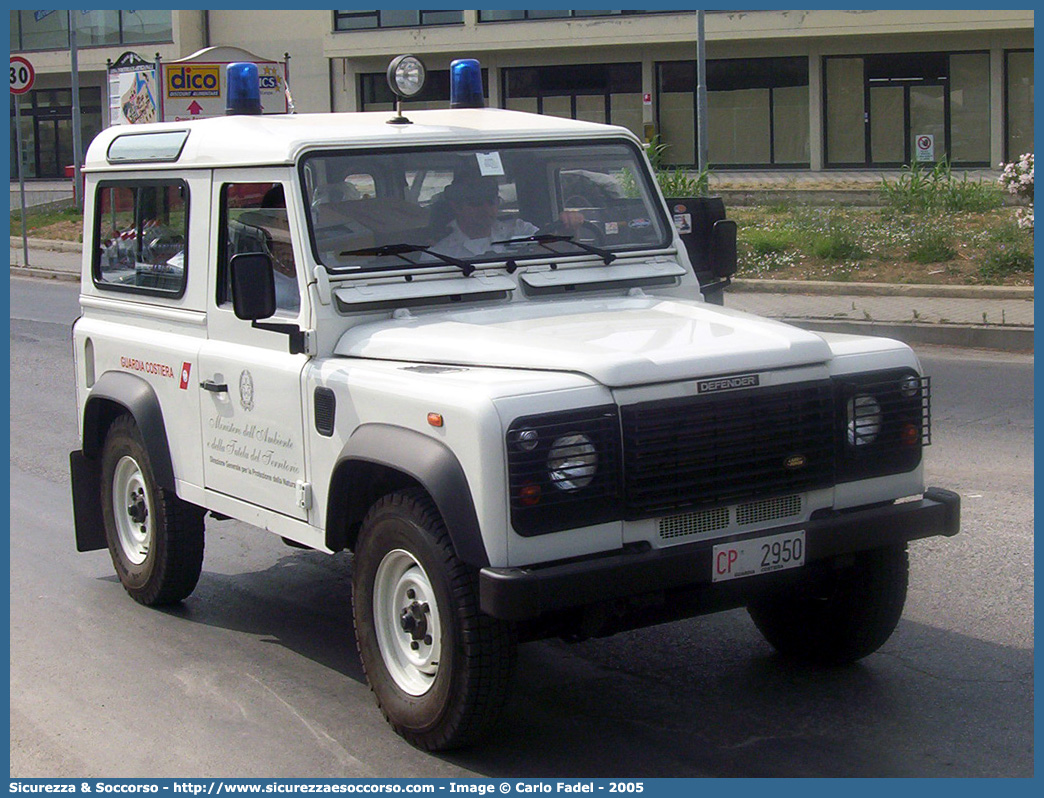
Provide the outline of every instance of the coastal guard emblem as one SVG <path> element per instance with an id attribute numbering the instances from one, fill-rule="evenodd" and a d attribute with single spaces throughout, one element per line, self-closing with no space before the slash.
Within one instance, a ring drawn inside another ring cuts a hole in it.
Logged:
<path id="1" fill-rule="evenodd" d="M 240 403 L 244 410 L 251 411 L 254 406 L 254 388 L 252 376 L 248 370 L 241 371 L 239 382 Z"/>

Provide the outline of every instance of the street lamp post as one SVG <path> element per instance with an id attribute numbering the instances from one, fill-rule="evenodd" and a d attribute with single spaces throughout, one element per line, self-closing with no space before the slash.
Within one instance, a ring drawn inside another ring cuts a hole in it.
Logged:
<path id="1" fill-rule="evenodd" d="M 705 11 L 699 10 L 697 18 L 698 25 L 697 38 L 697 135 L 698 149 L 698 167 L 701 175 L 707 170 L 708 154 L 706 63 L 705 18 Z"/>
<path id="2" fill-rule="evenodd" d="M 73 16 L 73 10 L 68 10 L 67 15 L 70 39 L 72 110 L 74 169 L 74 203 L 79 208 L 83 207 L 83 199 L 81 189 L 81 168 L 82 149 L 78 65 L 78 55 L 76 29 Z"/>

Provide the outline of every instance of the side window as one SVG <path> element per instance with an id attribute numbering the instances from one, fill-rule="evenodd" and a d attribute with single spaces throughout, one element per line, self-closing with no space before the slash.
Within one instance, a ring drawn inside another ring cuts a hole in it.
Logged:
<path id="1" fill-rule="evenodd" d="M 229 183 L 222 187 L 221 197 L 222 241 L 219 255 L 218 304 L 231 303 L 231 277 L 229 263 L 235 254 L 257 252 L 268 254 L 273 265 L 275 280 L 277 309 L 296 314 L 300 307 L 300 297 L 283 185 L 282 183 Z"/>
<path id="2" fill-rule="evenodd" d="M 180 181 L 139 181 L 117 184 L 102 183 L 98 188 L 94 224 L 96 245 L 92 263 L 94 283 L 100 287 L 177 297 L 184 293 L 187 273 L 188 186 Z"/>

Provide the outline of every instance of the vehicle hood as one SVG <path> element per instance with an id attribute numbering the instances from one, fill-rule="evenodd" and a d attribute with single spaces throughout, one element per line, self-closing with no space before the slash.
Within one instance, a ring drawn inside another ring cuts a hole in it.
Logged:
<path id="1" fill-rule="evenodd" d="M 781 323 L 707 303 L 643 297 L 522 303 L 493 309 L 413 315 L 399 311 L 396 318 L 355 327 L 346 332 L 335 347 L 335 355 L 436 364 L 564 371 L 584 373 L 605 386 L 619 387 L 733 373 L 774 369 L 824 362 L 830 358 L 830 347 L 819 335 Z"/>

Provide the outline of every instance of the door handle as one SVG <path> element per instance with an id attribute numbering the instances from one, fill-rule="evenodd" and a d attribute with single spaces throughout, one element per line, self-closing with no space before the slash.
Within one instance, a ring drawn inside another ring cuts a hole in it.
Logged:
<path id="1" fill-rule="evenodd" d="M 218 383 L 208 379 L 200 383 L 200 387 L 204 390 L 217 393 L 228 393 L 228 385 L 224 383 Z"/>

